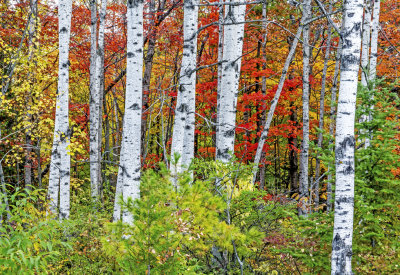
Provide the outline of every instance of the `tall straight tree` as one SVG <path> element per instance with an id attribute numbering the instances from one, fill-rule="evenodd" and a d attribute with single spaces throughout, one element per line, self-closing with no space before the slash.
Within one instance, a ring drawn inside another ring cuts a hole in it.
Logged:
<path id="1" fill-rule="evenodd" d="M 184 0 L 184 37 L 183 54 L 180 75 L 180 83 L 178 92 L 177 103 L 175 109 L 175 115 L 172 139 L 171 155 L 173 159 L 175 154 L 181 155 L 181 157 L 176 165 L 171 165 L 171 167 L 173 174 L 181 172 L 182 166 L 188 166 L 193 158 L 194 152 L 194 137 L 195 115 L 195 99 L 196 77 L 197 34 L 198 0 Z"/>
<path id="2" fill-rule="evenodd" d="M 299 215 L 306 215 L 309 211 L 308 207 L 309 203 L 307 199 L 309 193 L 308 170 L 309 142 L 309 103 L 310 85 L 309 81 L 310 71 L 310 60 L 311 48 L 309 43 L 310 33 L 310 28 L 309 24 L 304 26 L 303 33 L 303 93 L 302 97 L 303 107 L 303 138 L 300 155 L 300 177 L 299 184 L 300 190 L 299 190 L 302 197 L 302 202 L 299 208 Z M 307 0 L 303 2 L 303 18 L 308 21 L 312 17 L 312 13 L 311 0 Z"/>
<path id="3" fill-rule="evenodd" d="M 336 183 L 333 238 L 332 251 L 331 274 L 352 274 L 351 262 L 352 254 L 353 221 L 354 205 L 354 181 L 355 171 L 354 160 L 355 140 L 354 131 L 355 113 L 361 46 L 361 38 L 363 15 L 363 0 L 349 0 L 344 2 L 344 28 L 341 33 L 342 43 L 341 72 L 336 127 L 335 155 L 336 173 Z"/>
<path id="4" fill-rule="evenodd" d="M 371 14 L 370 10 L 371 6 L 371 0 L 365 0 L 364 15 L 363 21 L 362 42 L 362 46 L 361 67 L 361 84 L 365 87 L 367 87 L 367 83 L 369 79 L 368 73 L 369 69 L 369 58 L 370 44 L 371 22 Z"/>
<path id="5" fill-rule="evenodd" d="M 235 130 L 236 118 L 236 110 L 240 75 L 242 50 L 243 46 L 244 30 L 244 24 L 246 5 L 242 3 L 238 5 L 229 5 L 225 7 L 225 12 L 223 42 L 223 62 L 220 93 L 218 96 L 218 123 L 217 138 L 216 159 L 226 163 L 231 159 L 231 155 L 234 151 Z M 238 2 L 237 0 L 231 2 Z"/>
<path id="6" fill-rule="evenodd" d="M 59 207 L 59 215 L 60 219 L 68 219 L 70 211 L 70 156 L 68 152 L 68 148 L 70 135 L 69 124 L 69 48 L 71 27 L 72 7 L 72 0 L 59 1 L 58 18 L 59 16 L 59 58 L 58 81 L 57 99 L 55 115 L 55 125 L 52 150 L 51 156 L 48 192 L 48 196 L 50 200 L 50 213 L 56 213 L 58 206 L 58 197 L 60 198 Z"/>
<path id="7" fill-rule="evenodd" d="M 100 196 L 101 182 L 101 145 L 102 129 L 101 125 L 103 84 L 102 85 L 104 70 L 104 38 L 106 15 L 107 0 L 102 0 L 101 4 L 98 41 L 98 45 L 95 58 L 95 74 L 92 80 L 94 81 L 94 86 L 91 91 L 90 100 L 90 163 L 91 193 L 92 197 L 97 198 Z"/>
<path id="8" fill-rule="evenodd" d="M 143 49 L 143 0 L 127 0 L 127 62 L 126 85 L 125 110 L 123 125 L 123 130 L 121 146 L 120 161 L 117 183 L 117 187 L 116 198 L 120 195 L 122 191 L 123 200 L 133 199 L 138 199 L 140 196 L 141 155 L 141 129 L 142 107 Z M 122 221 L 128 223 L 133 223 L 133 215 L 125 209 L 122 214 Z M 116 199 L 114 209 L 114 220 L 119 220 L 121 211 L 118 203 L 119 199 Z"/>
<path id="9" fill-rule="evenodd" d="M 377 59 L 378 55 L 378 43 L 379 29 L 380 7 L 380 0 L 374 0 L 373 7 L 373 17 L 371 27 L 371 43 L 370 64 L 370 72 L 369 79 L 371 80 L 375 80 L 376 76 Z"/>

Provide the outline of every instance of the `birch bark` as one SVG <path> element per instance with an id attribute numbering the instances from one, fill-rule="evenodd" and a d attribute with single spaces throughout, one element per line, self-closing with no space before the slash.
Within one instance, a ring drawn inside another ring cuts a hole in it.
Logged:
<path id="1" fill-rule="evenodd" d="M 369 68 L 368 70 L 369 60 L 370 43 L 371 21 L 371 15 L 370 10 L 371 4 L 371 0 L 365 0 L 364 17 L 363 22 L 362 43 L 361 67 L 361 83 L 364 87 L 368 87 L 367 86 L 369 78 L 368 76 Z"/>
<path id="2" fill-rule="evenodd" d="M 323 136 L 322 131 L 324 126 L 325 108 L 325 101 L 326 81 L 328 65 L 329 57 L 330 59 L 331 47 L 332 28 L 333 27 L 329 26 L 328 31 L 328 35 L 326 43 L 326 48 L 324 61 L 324 65 L 322 75 L 321 85 L 320 102 L 319 119 L 319 123 L 318 127 L 322 130 L 318 134 L 317 146 L 322 149 Z M 315 175 L 315 208 L 318 209 L 319 203 L 319 193 L 320 171 L 320 158 L 318 154 L 316 158 Z M 332 0 L 331 0 L 329 8 L 329 14 L 332 12 L 333 6 Z"/>
<path id="3" fill-rule="evenodd" d="M 175 110 L 175 116 L 172 140 L 171 155 L 173 158 L 175 154 L 181 155 L 176 165 L 171 165 L 171 170 L 174 176 L 189 165 L 193 157 L 194 151 L 194 137 L 195 115 L 195 105 L 196 71 L 197 38 L 198 0 L 184 0 L 184 37 L 183 54 L 180 75 L 180 83 L 178 91 L 177 102 Z"/>
<path id="4" fill-rule="evenodd" d="M 91 196 L 96 199 L 100 197 L 101 173 L 101 143 L 102 129 L 101 125 L 102 103 L 102 85 L 104 70 L 104 37 L 106 13 L 107 0 L 102 0 L 101 3 L 100 17 L 98 39 L 98 47 L 96 51 L 95 62 L 95 75 L 93 76 L 94 84 L 94 88 L 91 92 L 90 101 L 90 165 L 91 189 Z"/>
<path id="5" fill-rule="evenodd" d="M 332 86 L 331 91 L 331 99 L 330 114 L 330 118 L 329 133 L 332 137 L 334 134 L 336 112 L 337 92 L 337 86 L 340 70 L 340 64 L 342 52 L 342 40 L 340 39 L 336 55 L 335 66 Z M 327 191 L 327 210 L 329 213 L 332 209 L 332 183 L 333 179 L 330 166 L 328 168 Z M 345 22 L 343 19 L 342 22 L 341 31 L 343 31 Z M 331 138 L 329 141 L 329 146 L 334 142 Z"/>
<path id="6" fill-rule="evenodd" d="M 58 201 L 58 196 L 60 197 L 59 208 L 59 215 L 60 219 L 66 219 L 69 217 L 70 203 L 70 157 L 68 153 L 69 140 L 70 136 L 68 115 L 69 116 L 68 102 L 69 98 L 68 92 L 69 70 L 69 47 L 71 26 L 72 8 L 72 0 L 59 1 L 59 8 L 58 12 L 59 20 L 59 67 L 57 99 L 56 107 L 55 124 L 52 153 L 51 152 L 50 174 L 49 179 L 48 196 L 50 200 L 50 213 L 57 213 Z"/>
<path id="7" fill-rule="evenodd" d="M 343 41 L 341 63 L 341 73 L 337 114 L 336 127 L 335 157 L 336 169 L 336 183 L 335 202 L 334 225 L 332 248 L 331 274 L 352 274 L 351 262 L 352 254 L 353 221 L 354 205 L 354 150 L 355 146 L 354 127 L 356 99 L 361 46 L 361 38 L 363 15 L 363 0 L 351 0 L 344 3 L 344 28 L 341 33 L 341 37 Z"/>
<path id="8" fill-rule="evenodd" d="M 222 69 L 223 63 L 222 65 L 223 55 L 223 42 L 224 24 L 223 26 L 224 20 L 224 5 L 221 4 L 219 7 L 218 12 L 219 13 L 218 24 L 219 29 L 218 30 L 218 66 L 217 71 L 218 69 L 217 76 L 217 99 L 221 94 L 221 85 Z M 218 148 L 219 146 L 219 140 L 218 142 L 219 135 L 218 133 L 219 127 L 218 127 L 220 118 L 219 120 L 220 113 L 217 111 L 216 124 L 216 137 L 215 135 L 216 140 L 215 147 Z M 217 101 L 217 109 L 218 111 L 220 108 L 220 101 Z"/>
<path id="9" fill-rule="evenodd" d="M 225 8 L 225 18 L 224 22 L 229 24 L 224 26 L 223 45 L 223 60 L 226 61 L 223 66 L 222 70 L 220 95 L 218 95 L 218 108 L 217 112 L 220 114 L 218 124 L 217 136 L 218 144 L 216 150 L 216 159 L 226 163 L 231 159 L 231 155 L 234 151 L 235 130 L 236 116 L 236 111 L 239 83 L 240 75 L 241 61 L 244 33 L 244 24 L 235 24 L 235 23 L 244 21 L 245 17 L 246 5 L 230 5 Z M 231 1 L 235 2 L 239 1 Z"/>
<path id="10" fill-rule="evenodd" d="M 369 79 L 371 80 L 375 80 L 376 76 L 377 59 L 378 55 L 378 41 L 379 29 L 380 7 L 380 0 L 374 0 L 373 11 L 373 15 L 371 31 L 371 45 L 370 64 Z"/>
<path id="11" fill-rule="evenodd" d="M 309 23 L 303 27 L 303 93 L 302 97 L 303 107 L 303 138 L 301 150 L 300 155 L 300 178 L 299 183 L 301 199 L 302 203 L 300 204 L 299 211 L 299 215 L 307 216 L 309 210 L 309 199 L 312 198 L 307 199 L 309 194 L 308 169 L 309 143 L 309 101 L 310 85 L 309 81 L 310 69 L 310 60 L 311 48 L 309 42 L 310 30 Z M 311 0 L 306 0 L 303 4 L 303 17 L 307 22 L 312 16 Z"/>
<path id="12" fill-rule="evenodd" d="M 123 200 L 126 202 L 129 198 L 134 200 L 140 198 L 140 181 L 141 159 L 141 130 L 142 108 L 142 98 L 143 48 L 143 0 L 128 0 L 127 5 L 127 66 L 126 89 L 125 109 L 121 147 L 120 162 L 118 177 L 118 181 L 122 189 Z M 131 224 L 133 223 L 133 215 L 125 209 L 122 214 L 122 221 Z M 119 219 L 118 210 L 114 214 L 114 220 Z"/>

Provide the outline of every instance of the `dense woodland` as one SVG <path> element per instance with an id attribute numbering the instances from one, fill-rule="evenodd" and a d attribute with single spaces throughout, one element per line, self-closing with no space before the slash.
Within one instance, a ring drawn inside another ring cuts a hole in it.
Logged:
<path id="1" fill-rule="evenodd" d="M 0 190 L 0 274 L 355 274 L 400 274 L 400 46 L 400 0 L 226 0 L 84 0 L 2 0 L 0 6 Z"/>

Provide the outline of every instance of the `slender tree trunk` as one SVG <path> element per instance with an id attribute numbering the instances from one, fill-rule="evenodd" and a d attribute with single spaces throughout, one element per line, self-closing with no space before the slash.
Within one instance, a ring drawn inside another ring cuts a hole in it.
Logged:
<path id="1" fill-rule="evenodd" d="M 266 52 L 267 34 L 268 29 L 267 28 L 267 21 L 266 23 L 267 15 L 267 3 L 264 3 L 262 7 L 262 17 L 264 21 L 263 20 L 262 27 L 264 32 L 263 34 L 263 38 L 261 46 L 262 50 L 262 57 L 264 61 L 262 67 L 264 71 L 266 68 L 266 64 L 267 56 Z M 267 165 L 263 164 L 260 169 L 259 180 L 260 178 L 260 184 L 259 188 L 264 191 L 265 181 L 266 166 Z M 258 127 L 257 132 L 261 132 L 261 127 L 265 124 L 266 116 L 266 111 L 264 103 L 262 106 L 263 110 L 261 115 L 260 124 Z M 262 76 L 262 80 L 261 91 L 263 95 L 266 95 L 266 76 Z M 261 158 L 262 160 L 265 156 L 265 152 L 262 152 Z"/>
<path id="2" fill-rule="evenodd" d="M 380 7 L 380 0 L 374 0 L 373 11 L 373 15 L 371 31 L 371 46 L 370 67 L 370 72 L 369 79 L 373 81 L 376 77 L 377 58 L 378 56 L 378 41 L 379 29 Z"/>
<path id="3" fill-rule="evenodd" d="M 101 4 L 99 28 L 98 41 L 98 47 L 96 51 L 96 59 L 95 64 L 96 68 L 94 78 L 95 84 L 90 97 L 90 166 L 91 188 L 91 194 L 93 198 L 98 199 L 101 194 L 101 144 L 102 128 L 101 124 L 102 104 L 102 85 L 104 70 L 104 38 L 106 14 L 107 0 L 102 0 Z"/>
<path id="4" fill-rule="evenodd" d="M 257 169 L 261 158 L 261 156 L 265 141 L 267 139 L 269 131 L 275 110 L 279 100 L 281 92 L 282 92 L 284 84 L 288 70 L 293 58 L 297 47 L 298 41 L 303 29 L 303 25 L 305 21 L 305 18 L 302 18 L 300 25 L 297 31 L 292 44 L 284 65 L 279 83 L 274 97 L 272 101 L 270 106 L 265 124 L 258 143 L 257 150 L 255 155 L 253 173 L 253 183 L 255 182 L 257 173 Z"/>
<path id="5" fill-rule="evenodd" d="M 198 4 L 198 0 L 184 0 L 184 39 L 182 63 L 180 73 L 180 82 L 175 110 L 175 116 L 172 140 L 171 155 L 173 159 L 176 153 L 181 157 L 176 165 L 171 165 L 171 169 L 174 175 L 182 171 L 182 166 L 187 167 L 190 163 L 194 154 L 194 139 L 195 117 L 195 111 L 196 67 L 197 45 L 197 32 Z"/>
<path id="6" fill-rule="evenodd" d="M 303 138 L 300 155 L 300 178 L 299 182 L 301 199 L 301 203 L 299 209 L 299 215 L 306 216 L 309 212 L 310 198 L 308 198 L 309 189 L 308 174 L 308 167 L 309 145 L 309 100 L 310 86 L 309 82 L 310 70 L 310 58 L 311 48 L 309 44 L 310 29 L 309 25 L 305 25 L 303 31 L 303 94 L 302 98 L 303 104 Z M 303 8 L 303 17 L 307 22 L 312 16 L 311 0 L 306 0 L 308 1 L 304 1 Z"/>
<path id="7" fill-rule="evenodd" d="M 26 118 L 29 126 L 25 134 L 26 152 L 24 170 L 24 175 L 25 187 L 28 191 L 32 189 L 32 140 L 31 131 L 32 115 L 30 111 L 32 103 L 32 92 L 34 88 L 35 84 L 35 76 L 30 71 L 28 74 L 28 79 L 30 86 L 27 96 L 26 100 L 27 108 L 27 116 Z M 35 43 L 35 39 L 37 16 L 37 0 L 31 0 L 30 5 L 31 15 L 28 24 L 29 24 L 28 28 L 29 46 L 28 44 L 29 52 L 29 64 L 35 63 L 34 58 Z M 31 65 L 32 69 L 35 66 Z"/>
<path id="8" fill-rule="evenodd" d="M 142 99 L 143 45 L 143 0 L 128 0 L 127 5 L 127 67 L 126 88 L 125 111 L 123 125 L 123 132 L 121 146 L 120 163 L 117 186 L 118 192 L 122 189 L 123 198 L 125 202 L 129 199 L 137 200 L 140 196 L 140 181 L 141 159 L 141 131 L 142 109 Z M 122 214 L 122 221 L 131 224 L 133 223 L 133 215 L 125 209 Z M 114 221 L 120 218 L 118 214 L 118 206 L 114 208 Z M 114 202 L 118 205 L 118 199 Z"/>
<path id="9" fill-rule="evenodd" d="M 331 95 L 330 118 L 329 133 L 333 138 L 334 133 L 336 113 L 337 89 L 338 80 L 340 71 L 340 67 L 342 52 L 342 39 L 340 39 L 336 55 L 334 75 L 333 78 L 333 82 L 331 90 Z M 332 185 L 333 179 L 331 169 L 332 168 L 328 167 L 327 191 L 327 210 L 329 213 L 332 209 Z M 345 20 L 342 20 L 341 32 L 343 32 Z M 333 141 L 331 138 L 329 141 L 329 147 L 331 147 Z"/>
<path id="10" fill-rule="evenodd" d="M 379 28 L 380 6 L 380 0 L 374 0 L 373 13 L 373 17 L 371 29 L 371 52 L 370 61 L 369 80 L 374 82 L 376 77 L 377 60 L 378 54 L 378 44 Z M 372 137 L 372 133 L 370 132 L 369 132 L 366 138 L 365 143 L 365 148 L 369 147 L 370 145 L 370 141 Z M 372 116 L 371 111 L 369 113 L 369 114 L 366 119 L 368 122 L 372 120 Z M 370 110 L 371 110 L 375 107 L 373 106 L 374 105 L 370 106 Z"/>
<path id="11" fill-rule="evenodd" d="M 370 43 L 371 21 L 371 14 L 370 10 L 371 6 L 371 0 L 365 0 L 364 15 L 363 23 L 362 42 L 361 68 L 361 84 L 365 87 L 367 87 L 368 82 L 369 78 L 368 74 L 369 70 L 369 59 Z"/>
<path id="12" fill-rule="evenodd" d="M 59 215 L 60 219 L 68 219 L 70 210 L 70 156 L 67 148 L 69 144 L 70 134 L 68 116 L 69 118 L 69 94 L 68 92 L 69 88 L 68 84 L 69 78 L 69 47 L 71 26 L 72 8 L 72 0 L 59 1 L 58 17 L 59 15 L 59 68 L 57 97 L 53 146 L 51 156 L 48 196 L 50 200 L 50 213 L 56 213 L 58 205 L 58 196 L 60 197 L 59 210 Z"/>
<path id="13" fill-rule="evenodd" d="M 344 17 L 345 23 L 344 28 L 341 34 L 343 41 L 341 64 L 341 73 L 337 115 L 336 126 L 336 147 L 335 151 L 336 173 L 335 208 L 334 219 L 334 229 L 333 233 L 331 274 L 352 274 L 351 262 L 352 254 L 353 221 L 354 205 L 354 150 L 355 146 L 354 129 L 355 112 L 361 45 L 361 32 L 363 12 L 363 0 L 349 0 L 344 3 Z"/>
<path id="14" fill-rule="evenodd" d="M 221 80 L 221 88 L 220 93 L 218 96 L 218 107 L 219 119 L 217 127 L 218 136 L 217 138 L 218 142 L 216 150 L 216 159 L 226 163 L 231 159 L 231 155 L 234 151 L 234 150 L 236 115 L 236 109 L 240 76 L 241 59 L 244 35 L 244 24 L 232 24 L 236 22 L 243 22 L 245 18 L 246 5 L 242 5 L 234 6 L 230 5 L 225 8 L 225 23 L 233 23 L 230 25 L 225 25 L 223 39 L 223 60 L 227 62 L 223 64 Z"/>
<path id="15" fill-rule="evenodd" d="M 220 5 L 218 11 L 219 16 L 218 21 L 218 51 L 217 84 L 217 98 L 219 98 L 221 94 L 221 85 L 222 69 L 223 63 L 222 65 L 223 55 L 223 42 L 224 24 L 223 26 L 224 20 L 224 5 Z M 217 111 L 216 124 L 217 125 L 215 131 L 216 134 L 215 139 L 216 142 L 215 145 L 217 149 L 219 145 L 218 139 L 219 137 L 219 128 L 220 118 L 219 120 L 220 113 Z M 220 100 L 217 100 L 217 110 L 219 110 L 220 110 Z"/>
<path id="16" fill-rule="evenodd" d="M 322 74 L 320 98 L 319 123 L 318 128 L 319 126 L 320 131 L 318 134 L 317 147 L 322 149 L 323 135 L 324 122 L 325 112 L 325 101 L 326 81 L 328 65 L 328 62 L 330 58 L 331 40 L 332 32 L 332 28 L 330 25 L 328 28 L 328 35 L 326 43 L 326 48 L 324 61 L 324 65 Z M 321 161 L 318 153 L 316 159 L 315 174 L 315 209 L 319 210 L 318 209 L 319 205 L 320 173 L 320 165 Z M 328 13 L 331 13 L 333 8 L 333 4 L 331 0 Z"/>

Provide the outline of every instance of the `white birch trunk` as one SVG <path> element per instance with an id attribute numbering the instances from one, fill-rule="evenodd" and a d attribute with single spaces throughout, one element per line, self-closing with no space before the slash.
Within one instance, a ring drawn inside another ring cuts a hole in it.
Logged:
<path id="1" fill-rule="evenodd" d="M 369 79 L 371 80 L 375 80 L 376 76 L 377 59 L 378 55 L 378 41 L 379 29 L 380 7 L 380 0 L 374 0 L 373 11 L 373 15 L 371 31 L 371 45 L 370 64 Z"/>
<path id="2" fill-rule="evenodd" d="M 58 86 L 56 107 L 55 124 L 52 153 L 51 157 L 48 196 L 50 200 L 50 213 L 57 213 L 58 201 L 58 196 L 60 197 L 59 208 L 59 215 L 60 219 L 66 219 L 69 217 L 70 205 L 70 157 L 68 153 L 69 139 L 69 122 L 68 118 L 69 114 L 69 95 L 68 91 L 69 87 L 68 83 L 69 79 L 69 47 L 71 26 L 72 8 L 72 0 L 59 1 L 59 8 L 58 12 L 59 20 L 59 65 Z"/>
<path id="3" fill-rule="evenodd" d="M 380 6 L 380 0 L 374 0 L 373 13 L 373 17 L 371 29 L 371 51 L 370 60 L 369 77 L 368 81 L 375 81 L 376 76 L 376 72 L 378 52 L 378 44 L 379 28 Z M 372 138 L 372 134 L 373 133 L 369 132 L 367 138 L 366 136 L 365 144 L 365 148 L 369 147 L 370 145 L 370 139 Z M 371 111 L 366 119 L 367 121 L 371 121 L 372 119 Z M 375 107 L 373 105 L 369 107 L 371 110 Z"/>
<path id="4" fill-rule="evenodd" d="M 180 73 L 185 75 L 180 78 L 180 85 L 183 85 L 182 91 L 187 91 L 187 101 L 188 111 L 186 119 L 186 124 L 184 130 L 184 136 L 182 160 L 182 164 L 184 167 L 188 167 L 192 161 L 194 154 L 195 119 L 195 111 L 196 103 L 195 99 L 196 83 L 197 50 L 197 34 L 198 12 L 198 8 L 199 0 L 186 0 L 184 3 L 184 59 L 186 54 L 187 63 L 185 63 L 185 67 L 182 66 Z"/>
<path id="5" fill-rule="evenodd" d="M 367 87 L 368 82 L 369 78 L 368 76 L 369 68 L 369 57 L 370 43 L 371 21 L 371 14 L 370 10 L 371 4 L 371 0 L 365 0 L 364 15 L 363 23 L 362 42 L 361 68 L 361 84 L 365 87 Z"/>
<path id="6" fill-rule="evenodd" d="M 330 118 L 329 133 L 332 137 L 334 134 L 336 111 L 337 92 L 338 84 L 337 86 L 340 70 L 340 64 L 342 52 L 342 41 L 340 38 L 338 48 L 336 53 L 335 66 L 333 81 L 331 91 L 331 99 L 330 114 Z M 328 171 L 327 194 L 327 210 L 329 213 L 332 209 L 332 183 L 333 179 L 330 166 L 328 167 Z M 345 21 L 342 19 L 341 32 L 344 28 Z M 334 142 L 331 138 L 329 141 L 329 146 Z"/>
<path id="7" fill-rule="evenodd" d="M 216 159 L 227 163 L 231 158 L 231 154 L 234 150 L 236 115 L 236 110 L 240 75 L 241 61 L 244 33 L 244 24 L 234 24 L 237 22 L 243 22 L 245 18 L 246 5 L 238 5 L 236 6 L 230 5 L 225 7 L 225 18 L 224 22 L 228 24 L 224 26 L 223 45 L 223 59 L 226 63 L 223 63 L 221 81 L 221 92 L 218 96 L 218 108 L 217 113 L 219 113 L 218 130 L 218 138 L 217 136 L 218 144 L 216 151 Z M 235 2 L 239 1 L 231 1 Z"/>
<path id="8" fill-rule="evenodd" d="M 302 97 L 303 107 L 303 140 L 300 155 L 300 176 L 299 183 L 301 199 L 301 203 L 299 209 L 299 215 L 307 216 L 309 210 L 309 201 L 308 197 L 309 192 L 308 171 L 309 140 L 309 98 L 310 86 L 309 82 L 310 68 L 310 60 L 311 48 L 309 44 L 310 29 L 309 25 L 305 25 L 303 31 L 303 93 Z M 307 22 L 311 17 L 311 0 L 305 0 L 303 6 L 303 17 Z"/>
<path id="9" fill-rule="evenodd" d="M 335 164 L 336 162 L 336 182 L 334 224 L 332 251 L 331 274 L 352 274 L 351 262 L 352 254 L 353 221 L 354 205 L 354 153 L 355 143 L 354 130 L 355 112 L 361 45 L 361 38 L 363 15 L 363 0 L 350 0 L 345 2 L 344 7 L 344 28 L 341 33 L 343 44 L 342 48 L 341 69 L 341 74 L 336 125 Z"/>
<path id="10" fill-rule="evenodd" d="M 120 164 L 117 183 L 122 185 L 122 190 L 123 198 L 125 202 L 130 198 L 133 200 L 140 198 L 141 142 L 142 97 L 143 49 L 143 0 L 128 0 L 127 5 L 127 62 L 125 112 L 124 116 L 120 158 Z M 133 223 L 133 215 L 125 209 L 122 214 L 122 221 L 131 224 Z M 118 220 L 118 210 L 114 216 L 114 220 Z M 115 203 L 119 203 L 117 199 Z"/>
<path id="11" fill-rule="evenodd" d="M 101 176 L 101 143 L 102 129 L 101 125 L 102 103 L 101 101 L 102 97 L 102 85 L 104 69 L 103 63 L 104 51 L 104 37 L 106 13 L 107 0 L 101 0 L 100 20 L 99 24 L 98 45 L 95 60 L 95 74 L 93 78 L 95 84 L 90 97 L 90 166 L 91 188 L 91 194 L 93 198 L 99 198 L 100 194 Z"/>
<path id="12" fill-rule="evenodd" d="M 197 43 L 198 0 L 184 0 L 184 39 L 182 63 L 180 73 L 180 83 L 178 91 L 177 102 L 175 110 L 175 115 L 171 151 L 171 156 L 173 160 L 176 153 L 181 157 L 176 165 L 171 165 L 171 169 L 174 180 L 177 174 L 181 172 L 183 168 L 188 166 L 193 159 L 194 151 L 195 110 L 196 69 Z"/>
<path id="13" fill-rule="evenodd" d="M 220 97 L 221 91 L 221 82 L 222 72 L 223 44 L 224 16 L 224 5 L 221 4 L 218 11 L 219 15 L 218 23 L 219 27 L 218 34 L 219 34 L 218 39 L 218 62 L 217 81 L 217 98 Z M 218 142 L 219 135 L 218 133 L 219 127 L 218 128 L 219 123 L 219 119 L 220 113 L 217 111 L 216 118 L 216 132 L 215 136 L 216 142 L 215 147 L 218 148 L 219 140 Z M 218 111 L 220 108 L 220 101 L 217 101 L 217 109 Z"/>
<path id="14" fill-rule="evenodd" d="M 253 170 L 253 183 L 255 182 L 256 178 L 257 171 L 258 165 L 260 161 L 265 141 L 268 136 L 270 126 L 273 118 L 274 112 L 278 103 L 284 84 L 288 70 L 294 56 L 297 46 L 299 39 L 303 29 L 303 25 L 305 21 L 305 18 L 302 18 L 300 25 L 297 31 L 295 36 L 291 47 L 282 70 L 281 77 L 274 97 L 272 101 L 271 100 L 271 105 L 268 112 L 266 121 L 258 143 L 257 150 L 255 156 Z"/>
<path id="15" fill-rule="evenodd" d="M 362 42 L 361 68 L 361 83 L 363 87 L 367 88 L 369 79 L 369 59 L 370 45 L 371 23 L 371 0 L 365 0 L 364 15 L 363 23 Z M 368 116 L 363 114 L 359 121 L 364 122 L 368 121 Z M 365 148 L 369 147 L 369 139 L 368 136 L 365 140 Z M 365 130 L 361 128 L 361 133 L 365 134 Z"/>

